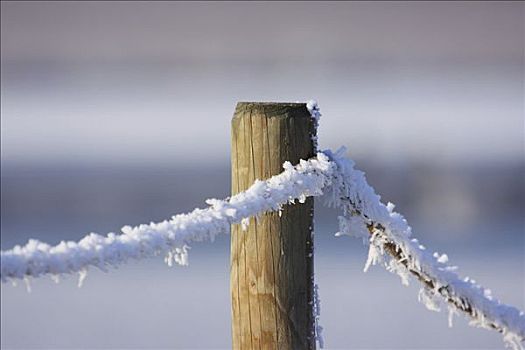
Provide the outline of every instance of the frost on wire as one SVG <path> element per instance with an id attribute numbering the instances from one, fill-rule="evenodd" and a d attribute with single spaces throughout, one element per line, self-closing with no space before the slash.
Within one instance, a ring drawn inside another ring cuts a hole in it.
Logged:
<path id="1" fill-rule="evenodd" d="M 418 299 L 430 310 L 439 311 L 443 305 L 449 309 L 449 326 L 455 313 L 462 313 L 470 318 L 470 325 L 495 330 L 502 333 L 505 344 L 514 349 L 522 349 L 525 338 L 525 314 L 516 308 L 502 303 L 493 297 L 490 290 L 484 288 L 469 278 L 461 279 L 456 272 L 457 267 L 450 265 L 446 254 L 431 253 L 412 236 L 411 229 L 404 217 L 395 211 L 393 203 L 383 204 L 373 188 L 367 183 L 364 172 L 354 169 L 354 162 L 344 156 L 345 148 L 335 153 L 326 150 L 325 154 L 337 165 L 330 187 L 325 190 L 327 204 L 342 209 L 342 214 L 339 218 L 339 231 L 336 236 L 347 235 L 361 238 L 369 248 L 368 258 L 365 264 L 365 271 L 372 265 L 381 264 L 389 271 L 398 274 L 403 284 L 408 285 L 410 277 L 414 277 L 421 285 Z"/>
<path id="2" fill-rule="evenodd" d="M 174 262 L 187 266 L 189 243 L 199 241 L 213 241 L 217 234 L 229 232 L 230 224 L 239 223 L 243 220 L 270 211 L 279 211 L 283 205 L 296 201 L 304 202 L 307 197 L 322 195 L 322 190 L 329 182 L 336 165 L 320 152 L 317 157 L 307 161 L 303 160 L 294 167 L 288 161 L 283 165 L 284 172 L 265 181 L 257 181 L 245 191 L 224 200 L 207 199 L 208 208 L 195 210 L 187 214 L 179 214 L 166 221 L 140 225 L 135 227 L 123 226 L 121 234 L 110 233 L 104 236 L 95 233 L 91 233 L 78 242 L 64 241 L 54 246 L 32 239 L 24 246 L 15 246 L 13 249 L 1 252 L 1 279 L 4 283 L 9 280 L 46 275 L 59 275 L 84 271 L 91 265 L 106 271 L 108 266 L 115 267 L 124 263 L 130 259 L 140 259 L 164 254 L 169 265 Z"/>
<path id="3" fill-rule="evenodd" d="M 399 275 L 403 284 L 408 284 L 411 277 L 421 284 L 418 298 L 430 310 L 438 311 L 444 306 L 448 308 L 450 326 L 454 314 L 461 313 L 469 317 L 471 325 L 495 330 L 502 333 L 505 344 L 515 349 L 522 349 L 525 338 L 525 314 L 516 308 L 503 304 L 493 297 L 489 289 L 485 289 L 469 278 L 461 279 L 455 271 L 457 267 L 450 265 L 446 254 L 430 253 L 412 235 L 411 229 L 403 216 L 395 212 L 393 203 L 383 204 L 373 188 L 367 183 L 364 173 L 354 168 L 354 162 L 345 156 L 343 148 L 336 152 L 327 151 L 317 153 L 317 157 L 309 160 L 302 160 L 295 167 L 288 162 L 284 162 L 282 173 L 264 181 L 258 180 L 247 190 L 224 200 L 210 199 L 206 201 L 209 207 L 174 216 L 170 220 L 133 227 L 124 226 L 121 234 L 110 233 L 105 236 L 91 233 L 78 242 L 64 241 L 54 247 L 37 240 L 31 240 L 24 246 L 16 246 L 12 249 L 0 253 L 0 279 L 4 282 L 37 277 L 48 275 L 57 281 L 62 274 L 79 273 L 79 286 L 83 281 L 90 265 L 106 271 L 108 267 L 116 267 L 131 259 L 140 259 L 162 255 L 170 266 L 175 262 L 181 265 L 188 264 L 189 243 L 197 241 L 213 241 L 217 234 L 228 232 L 231 224 L 241 223 L 249 218 L 271 211 L 280 211 L 283 205 L 303 202 L 307 197 L 324 195 L 327 204 L 341 209 L 338 236 L 347 235 L 360 238 L 370 248 L 364 271 L 373 265 L 381 264 L 389 271 Z M 320 305 L 317 287 L 315 293 L 315 328 L 317 341 L 322 345 L 321 329 L 319 322 Z M 317 124 L 320 114 L 316 102 L 308 102 L 307 107 Z"/>

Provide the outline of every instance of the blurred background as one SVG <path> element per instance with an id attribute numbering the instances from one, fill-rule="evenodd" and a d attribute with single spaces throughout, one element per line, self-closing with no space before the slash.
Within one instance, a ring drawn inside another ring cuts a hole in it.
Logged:
<path id="1" fill-rule="evenodd" d="M 76 240 L 90 232 L 107 233 L 123 226 L 156 221 L 203 206 L 205 198 L 227 196 L 230 191 L 230 121 L 237 101 L 304 101 L 317 98 L 323 114 L 319 131 L 321 148 L 336 148 L 343 144 L 384 200 L 394 202 L 412 226 L 415 234 L 429 249 L 446 252 L 462 273 L 491 288 L 495 297 L 525 310 L 525 221 L 524 84 L 525 2 L 254 2 L 1 2 L 1 249 L 8 249 L 33 237 L 54 244 L 64 239 Z M 194 244 L 189 267 L 166 267 L 161 258 L 130 264 L 108 274 L 91 270 L 81 290 L 72 276 L 57 285 L 48 279 L 34 280 L 31 295 L 21 286 L 1 285 L 1 347 L 6 349 L 37 348 L 230 348 L 229 263 L 229 235 L 212 244 Z M 417 286 L 403 287 L 398 278 L 378 267 L 362 272 L 367 253 L 359 240 L 332 237 L 337 230 L 336 214 L 316 204 L 316 278 L 320 288 L 326 348 L 353 349 L 503 349 L 500 334 L 468 327 L 462 316 L 448 329 L 446 312 L 433 313 L 417 302 Z"/>

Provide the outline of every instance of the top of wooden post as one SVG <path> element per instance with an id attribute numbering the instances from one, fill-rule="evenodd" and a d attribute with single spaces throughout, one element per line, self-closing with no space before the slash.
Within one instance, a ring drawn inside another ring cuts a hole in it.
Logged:
<path id="1" fill-rule="evenodd" d="M 298 102 L 238 102 L 235 110 L 234 118 L 241 115 L 247 111 L 251 110 L 263 113 L 266 117 L 282 117 L 286 115 L 296 117 L 310 117 L 310 113 L 307 108 L 307 104 Z"/>

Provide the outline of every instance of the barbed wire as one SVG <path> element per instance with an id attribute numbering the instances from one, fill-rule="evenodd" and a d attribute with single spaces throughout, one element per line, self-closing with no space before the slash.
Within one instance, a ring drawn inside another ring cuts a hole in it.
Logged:
<path id="1" fill-rule="evenodd" d="M 223 200 L 207 199 L 208 208 L 194 210 L 187 214 L 180 214 L 162 222 L 123 227 L 120 234 L 110 233 L 104 236 L 92 232 L 78 242 L 64 241 L 54 246 L 32 239 L 25 246 L 18 246 L 0 253 L 0 278 L 2 282 L 25 280 L 28 284 L 30 279 L 47 275 L 56 280 L 65 274 L 78 273 L 80 286 L 91 266 L 106 271 L 110 267 L 116 267 L 128 261 L 164 255 L 166 263 L 187 265 L 190 243 L 200 241 L 213 241 L 216 235 L 228 232 L 231 224 L 240 223 L 245 225 L 250 217 L 256 217 L 270 211 L 280 211 L 284 205 L 304 202 L 307 197 L 317 197 L 323 195 L 328 205 L 338 207 L 343 212 L 339 219 L 340 234 L 360 237 L 369 248 L 365 271 L 372 265 L 381 264 L 388 270 L 399 275 L 404 284 L 408 284 L 411 276 L 422 285 L 418 298 L 431 310 L 439 310 L 442 303 L 449 309 L 449 323 L 454 313 L 461 313 L 469 317 L 471 325 L 495 330 L 502 333 L 505 344 L 515 349 L 522 349 L 525 341 L 525 314 L 516 308 L 502 303 L 493 297 L 491 292 L 467 278 L 461 279 L 456 272 L 457 267 L 450 265 L 445 254 L 431 253 L 412 237 L 411 229 L 403 216 L 395 212 L 393 203 L 383 204 L 380 197 L 367 182 L 364 173 L 354 168 L 354 162 L 345 156 L 344 147 L 336 152 L 326 151 L 317 153 L 317 158 L 302 160 L 294 166 L 288 162 L 283 163 L 283 172 L 264 181 L 257 180 L 246 190 Z M 308 109 L 317 122 L 320 115 L 316 102 L 309 102 Z M 315 317 L 317 330 L 323 329 L 318 325 L 319 315 L 318 304 Z"/>

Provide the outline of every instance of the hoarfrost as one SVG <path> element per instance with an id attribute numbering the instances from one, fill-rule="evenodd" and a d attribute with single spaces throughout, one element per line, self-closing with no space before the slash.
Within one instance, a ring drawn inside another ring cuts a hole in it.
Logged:
<path id="1" fill-rule="evenodd" d="M 32 290 L 31 285 L 30 277 L 26 276 L 23 279 L 26 287 L 26 291 L 29 293 L 31 293 Z"/>
<path id="2" fill-rule="evenodd" d="M 225 200 L 210 199 L 206 202 L 210 207 L 203 209 L 196 209 L 190 213 L 177 215 L 168 220 L 157 223 L 143 224 L 135 227 L 127 226 L 122 227 L 121 234 L 110 233 L 105 236 L 94 233 L 90 233 L 78 242 L 62 241 L 56 247 L 31 238 L 25 246 L 18 246 L 0 253 L 0 278 L 2 282 L 24 279 L 29 286 L 29 277 L 39 277 L 45 275 L 56 276 L 64 274 L 79 273 L 82 281 L 89 266 L 93 266 L 105 271 L 110 267 L 116 267 L 130 260 L 136 260 L 164 254 L 166 264 L 188 265 L 189 242 L 212 241 L 217 234 L 229 232 L 230 224 L 247 224 L 250 217 L 269 211 L 280 211 L 282 206 L 295 200 L 321 195 L 324 189 L 330 182 L 335 166 L 324 153 L 318 153 L 317 157 L 306 161 L 302 160 L 294 167 L 287 161 L 283 166 L 284 172 L 265 181 L 257 181 L 248 189 Z"/>
<path id="3" fill-rule="evenodd" d="M 78 275 L 79 273 L 78 282 L 78 288 L 80 288 L 82 287 L 84 282 L 86 278 L 88 273 L 87 268 L 86 268 L 79 270 Z"/>
<path id="4" fill-rule="evenodd" d="M 453 326 L 453 320 L 454 316 L 458 314 L 458 313 L 455 307 L 451 305 L 449 305 L 448 308 L 448 325 L 451 329 Z"/>
<path id="5" fill-rule="evenodd" d="M 429 310 L 438 312 L 441 310 L 440 305 L 440 300 L 436 297 L 435 292 L 430 290 L 426 288 L 421 288 L 419 291 L 418 296 L 418 300 L 425 305 L 425 307 Z"/>
<path id="6" fill-rule="evenodd" d="M 314 284 L 314 294 L 313 292 L 314 298 L 313 308 L 314 320 L 314 329 L 315 339 L 319 345 L 319 348 L 324 348 L 324 340 L 322 332 L 324 328 L 320 324 L 321 306 L 321 302 L 319 294 L 319 288 L 317 284 Z"/>
<path id="7" fill-rule="evenodd" d="M 319 107 L 317 101 L 313 100 L 311 100 L 307 102 L 306 106 L 311 115 L 314 122 L 314 134 L 311 135 L 312 141 L 313 141 L 314 149 L 316 152 L 318 149 L 318 139 L 317 132 L 321 115 Z"/>
<path id="8" fill-rule="evenodd" d="M 60 283 L 60 275 L 51 275 L 50 277 L 52 281 L 53 281 L 57 284 Z"/>
<path id="9" fill-rule="evenodd" d="M 522 343 L 525 339 L 525 315 L 516 308 L 502 303 L 493 297 L 490 290 L 485 289 L 469 278 L 462 279 L 454 272 L 458 267 L 449 264 L 449 257 L 445 254 L 431 253 L 412 236 L 412 230 L 402 215 L 393 211 L 395 207 L 392 203 L 384 205 L 374 189 L 368 185 L 364 173 L 354 169 L 354 162 L 343 155 L 346 149 L 342 148 L 335 152 L 325 151 L 326 155 L 337 164 L 338 171 L 336 171 L 325 196 L 327 205 L 340 208 L 343 212 L 343 217 L 339 219 L 340 229 L 338 235 L 347 234 L 352 231 L 358 231 L 362 235 L 363 231 L 354 229 L 359 226 L 355 221 L 358 216 L 362 221 L 362 225 L 366 226 L 371 237 L 363 242 L 369 245 L 369 252 L 365 267 L 365 271 L 372 265 L 381 264 L 388 270 L 399 275 L 403 284 L 408 283 L 408 275 L 413 276 L 422 286 L 418 298 L 428 309 L 438 311 L 441 303 L 447 303 L 449 307 L 449 324 L 451 323 L 453 314 L 460 311 L 471 320 L 470 324 L 480 327 L 494 329 L 502 333 L 505 344 L 515 349 L 523 349 Z"/>
<path id="10" fill-rule="evenodd" d="M 355 169 L 353 161 L 345 157 L 345 147 L 334 152 L 328 151 L 317 153 L 317 157 L 309 160 L 302 160 L 295 166 L 286 161 L 283 165 L 284 172 L 265 181 L 257 181 L 248 189 L 225 200 L 211 199 L 207 201 L 209 208 L 195 210 L 187 214 L 180 214 L 162 222 L 136 226 L 123 226 L 121 234 L 109 233 L 105 237 L 92 232 L 78 242 L 63 241 L 55 247 L 31 238 L 25 246 L 16 246 L 12 249 L 0 253 L 0 278 L 2 282 L 24 280 L 30 292 L 30 278 L 46 275 L 58 277 L 63 274 L 78 273 L 80 286 L 90 265 L 105 271 L 110 267 L 115 267 L 132 259 L 140 259 L 164 254 L 166 263 L 171 266 L 175 262 L 181 265 L 188 265 L 189 242 L 213 241 L 217 234 L 227 232 L 231 224 L 247 225 L 249 218 L 270 211 L 278 211 L 280 216 L 284 204 L 304 201 L 306 197 L 325 195 L 326 205 L 340 208 L 343 214 L 339 218 L 339 231 L 336 235 L 347 235 L 359 237 L 369 248 L 365 271 L 372 265 L 381 264 L 388 270 L 400 276 L 403 284 L 408 283 L 408 275 L 413 276 L 422 286 L 418 298 L 427 308 L 437 311 L 441 302 L 448 304 L 450 326 L 454 314 L 461 312 L 470 319 L 470 324 L 480 327 L 494 329 L 502 333 L 505 344 L 514 349 L 523 349 L 522 343 L 525 339 L 525 315 L 516 308 L 502 303 L 493 297 L 491 292 L 477 284 L 475 280 L 469 278 L 461 279 L 454 271 L 458 268 L 449 264 L 447 254 L 432 254 L 412 236 L 412 231 L 404 217 L 394 211 L 394 203 L 382 204 L 381 198 L 367 182 L 363 172 Z M 322 347 L 321 328 L 318 323 L 320 308 L 317 285 L 314 289 L 315 329 L 317 340 Z M 319 108 L 314 100 L 306 104 L 317 126 L 320 115 Z M 314 133 L 312 137 L 317 148 L 317 138 Z"/>
<path id="11" fill-rule="evenodd" d="M 242 231 L 247 231 L 247 230 L 249 226 L 249 218 L 245 218 L 241 220 L 241 223 Z"/>

